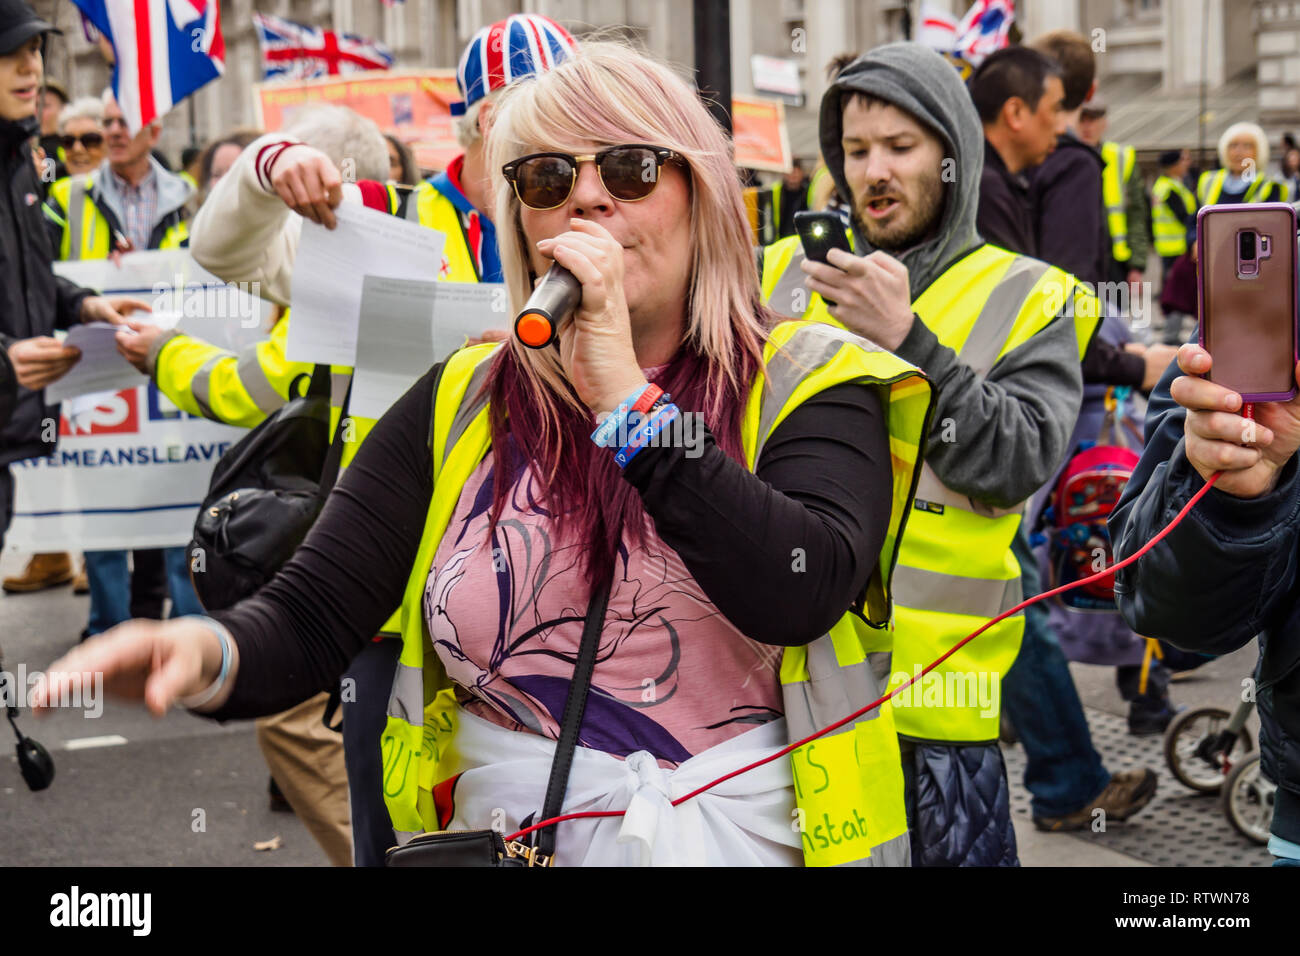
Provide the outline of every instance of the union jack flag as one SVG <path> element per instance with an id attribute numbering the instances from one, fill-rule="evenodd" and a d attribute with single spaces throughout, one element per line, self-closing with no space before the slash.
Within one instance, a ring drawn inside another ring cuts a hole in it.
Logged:
<path id="1" fill-rule="evenodd" d="M 224 73 L 224 40 L 221 33 L 218 0 L 73 0 L 85 19 L 113 45 L 114 59 L 113 92 L 132 134 L 167 112 L 180 101 Z"/>
<path id="2" fill-rule="evenodd" d="M 283 78 L 304 79 L 319 76 L 390 68 L 395 60 L 389 48 L 377 41 L 346 33 L 336 33 L 254 12 L 253 16 L 262 52 L 264 79 Z"/>
<path id="3" fill-rule="evenodd" d="M 1014 0 L 976 0 L 958 25 L 956 30 L 957 40 L 954 52 L 974 66 L 978 66 L 987 56 L 1008 45 L 1010 28 L 1014 19 Z"/>

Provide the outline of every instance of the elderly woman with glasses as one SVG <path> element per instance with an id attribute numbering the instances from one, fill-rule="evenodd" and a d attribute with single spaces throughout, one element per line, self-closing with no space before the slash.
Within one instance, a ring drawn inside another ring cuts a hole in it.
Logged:
<path id="1" fill-rule="evenodd" d="M 400 842 L 435 829 L 518 831 L 540 823 L 562 725 L 578 737 L 561 811 L 607 815 L 547 825 L 559 864 L 907 864 L 900 761 L 889 705 L 867 709 L 881 693 L 890 647 L 890 577 L 914 482 L 931 389 L 914 366 L 831 325 L 781 320 L 761 303 L 751 237 L 728 141 L 690 86 L 666 67 L 621 45 L 591 43 L 566 62 L 504 93 L 488 137 L 503 274 L 516 311 L 554 264 L 576 276 L 582 298 L 551 344 L 531 349 L 518 340 L 465 347 L 437 364 L 377 423 L 296 556 L 258 595 L 208 619 L 132 623 L 82 647 L 50 670 L 94 670 L 159 714 L 176 701 L 219 720 L 275 712 L 332 684 L 393 608 L 401 606 L 402 649 L 382 740 L 387 804 Z M 305 215 L 329 205 L 327 181 L 306 179 L 300 202 Z M 757 764 L 685 802 L 680 800 L 720 776 Z M 590 667 L 585 710 L 572 704 Z M 507 851 L 551 863 L 517 841 Z M 801 739 L 838 720 L 835 729 L 812 743 Z"/>
<path id="2" fill-rule="evenodd" d="M 77 175 L 90 172 L 98 167 L 106 154 L 103 121 L 103 103 L 94 97 L 83 97 L 67 105 L 59 114 L 58 131 L 65 164 L 69 175 Z"/>

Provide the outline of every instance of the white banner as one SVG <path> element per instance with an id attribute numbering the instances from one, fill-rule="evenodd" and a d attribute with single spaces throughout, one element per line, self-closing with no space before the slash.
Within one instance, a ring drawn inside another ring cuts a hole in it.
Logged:
<path id="1" fill-rule="evenodd" d="M 248 432 L 183 413 L 151 384 L 71 399 L 61 406 L 57 447 L 53 457 L 16 462 L 10 467 L 15 480 L 14 519 L 5 539 L 6 549 L 33 552 L 181 546 L 189 542 L 197 508 L 206 492 L 213 466 L 225 451 Z M 264 337 L 268 305 L 245 291 L 224 284 L 196 265 L 185 250 L 135 253 L 122 257 L 120 265 L 105 259 L 56 264 L 55 269 L 75 281 L 108 294 L 129 294 L 148 301 L 156 311 L 179 313 L 181 330 L 231 350 Z"/>
<path id="2" fill-rule="evenodd" d="M 7 549 L 28 552 L 123 549 L 185 545 L 190 539 L 196 513 L 207 489 L 214 464 L 229 447 L 248 431 L 183 414 L 151 385 L 88 397 L 89 412 L 75 413 L 75 430 L 66 413 L 60 417 L 58 446 L 52 457 L 16 462 L 10 468 L 15 480 L 15 514 L 5 541 Z M 65 404 L 65 412 L 79 400 Z"/>

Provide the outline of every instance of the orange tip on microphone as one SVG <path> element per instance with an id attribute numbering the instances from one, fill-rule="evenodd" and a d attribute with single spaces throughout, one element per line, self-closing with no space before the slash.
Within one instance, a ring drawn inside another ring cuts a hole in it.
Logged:
<path id="1" fill-rule="evenodd" d="M 537 349 L 544 348 L 550 344 L 554 337 L 554 327 L 549 316 L 544 313 L 536 311 L 525 311 L 518 316 L 515 323 L 515 333 L 519 340 L 527 347 Z"/>

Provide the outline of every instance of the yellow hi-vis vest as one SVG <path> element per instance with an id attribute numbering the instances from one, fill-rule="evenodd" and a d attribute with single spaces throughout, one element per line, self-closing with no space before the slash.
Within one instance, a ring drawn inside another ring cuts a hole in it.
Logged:
<path id="1" fill-rule="evenodd" d="M 1290 189 L 1288 184 L 1276 181 L 1266 176 L 1257 174 L 1240 201 L 1241 203 L 1290 202 Z M 1196 197 L 1200 206 L 1217 204 L 1227 178 L 1227 169 L 1221 169 L 1203 172 L 1198 179 L 1196 193 Z"/>
<path id="2" fill-rule="evenodd" d="M 752 471 L 772 430 L 805 399 L 837 384 L 860 382 L 875 385 L 886 413 L 893 469 L 891 517 L 879 560 L 860 605 L 861 615 L 849 610 L 829 632 L 806 646 L 785 648 L 780 674 L 790 739 L 796 741 L 882 696 L 890 642 L 891 578 L 915 483 L 921 442 L 928 423 L 931 398 L 930 384 L 915 367 L 851 334 L 819 323 L 785 322 L 773 330 L 764 351 L 764 369 L 752 384 L 741 427 L 747 467 Z M 423 611 L 423 593 L 437 549 L 468 478 L 491 449 L 487 400 L 479 395 L 497 345 L 489 343 L 460 350 L 444 364 L 437 381 L 431 439 L 434 485 L 424 530 L 401 609 L 402 649 L 381 744 L 384 795 L 400 844 L 419 833 L 440 829 L 431 791 L 438 781 L 439 756 L 454 739 L 457 709 L 452 688 L 432 650 Z M 898 742 L 889 703 L 836 732 L 790 754 L 806 864 L 908 865 L 910 859 Z"/>
<path id="3" fill-rule="evenodd" d="M 116 247 L 112 233 L 115 228 L 93 199 L 94 172 L 83 175 L 65 177 L 51 184 L 44 211 L 48 219 L 60 227 L 61 231 L 57 256 L 60 260 L 106 259 Z M 170 213 L 155 226 L 149 248 L 165 250 L 182 247 L 189 235 L 182 208 Z"/>
<path id="4" fill-rule="evenodd" d="M 1135 148 L 1107 141 L 1102 144 L 1100 152 L 1105 165 L 1103 171 L 1103 201 L 1107 216 L 1107 225 L 1111 240 L 1113 258 L 1120 263 L 1127 262 L 1131 257 L 1131 250 L 1128 244 L 1128 226 L 1125 205 L 1125 187 L 1134 172 L 1136 160 Z"/>
<path id="5" fill-rule="evenodd" d="M 1179 256 L 1186 252 L 1187 224 L 1175 214 L 1169 204 L 1169 195 L 1176 195 L 1182 201 L 1186 214 L 1194 215 L 1197 205 L 1195 195 L 1178 179 L 1162 174 L 1156 180 L 1152 188 L 1153 210 L 1152 216 L 1154 249 L 1163 258 Z"/>
<path id="6" fill-rule="evenodd" d="M 895 626 L 891 687 L 897 687 L 977 628 L 1021 601 L 1021 568 L 1011 549 L 1024 505 L 1005 510 L 994 509 L 946 487 L 928 465 L 923 465 L 894 580 Z M 1043 262 L 984 244 L 955 262 L 912 303 L 913 310 L 940 341 L 983 378 L 1001 358 L 1030 339 L 1064 311 L 1073 318 L 1080 360 L 1100 321 L 1095 299 L 1071 276 Z M 900 734 L 917 739 L 947 742 L 987 742 L 998 738 L 1000 681 L 1015 660 L 1023 634 L 1023 615 L 1016 615 L 990 628 L 895 698 L 894 718 Z M 764 299 L 780 313 L 801 305 L 802 317 L 842 326 L 827 311 L 821 297 L 803 287 L 802 249 L 796 236 L 765 249 L 762 288 Z"/>

